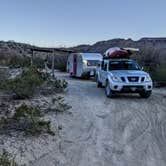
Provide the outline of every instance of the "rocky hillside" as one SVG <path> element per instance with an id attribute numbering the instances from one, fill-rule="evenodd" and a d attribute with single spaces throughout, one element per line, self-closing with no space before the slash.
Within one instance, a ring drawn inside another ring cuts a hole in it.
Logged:
<path id="1" fill-rule="evenodd" d="M 92 45 L 81 45 L 71 48 L 77 51 L 94 52 L 98 52 L 102 53 L 106 50 L 111 47 L 116 47 L 114 46 L 121 47 L 137 47 L 141 49 L 150 48 L 161 49 L 166 51 L 166 38 L 142 38 L 141 40 L 135 41 L 131 39 L 115 39 L 104 41 L 100 41 Z"/>
<path id="2" fill-rule="evenodd" d="M 149 56 L 151 56 L 147 54 L 156 54 L 157 58 L 161 59 L 160 60 L 160 62 L 162 62 L 166 63 L 166 38 L 142 38 L 141 40 L 135 41 L 131 39 L 115 39 L 104 41 L 100 41 L 92 45 L 81 45 L 74 47 L 70 47 L 69 49 L 75 52 L 95 52 L 104 53 L 108 48 L 117 46 L 118 47 L 135 47 L 139 48 L 143 51 L 142 53 L 143 55 L 146 54 Z M 31 56 L 30 48 L 35 47 L 36 46 L 28 45 L 30 44 L 18 43 L 13 41 L 3 42 L 5 41 L 0 41 L 0 59 L 13 56 L 20 56 L 22 57 L 27 56 Z M 46 53 L 36 53 L 35 54 L 40 56 L 41 57 L 45 57 L 49 55 Z M 56 51 L 57 57 L 62 56 L 64 55 L 64 53 L 60 51 L 60 52 Z M 66 56 L 70 53 L 65 53 L 65 56 Z M 156 51 L 157 49 L 157 53 Z"/>
<path id="3" fill-rule="evenodd" d="M 140 48 L 141 52 L 141 55 L 143 55 L 147 57 L 147 58 L 149 57 L 153 59 L 155 56 L 155 62 L 158 58 L 159 63 L 163 63 L 166 64 L 166 38 L 142 38 L 141 40 L 135 41 L 131 39 L 115 39 L 104 41 L 100 41 L 92 45 L 81 45 L 74 47 L 70 48 L 77 52 L 95 52 L 104 53 L 108 48 L 113 47 L 133 47 Z M 142 58 L 141 59 L 142 61 Z"/>
<path id="4" fill-rule="evenodd" d="M 141 49 L 142 50 L 149 48 L 154 49 L 158 49 L 162 51 L 160 52 L 166 52 L 166 38 L 142 38 L 141 40 L 135 41 L 131 39 L 115 39 L 104 41 L 100 41 L 92 45 L 80 45 L 75 47 L 71 47 L 70 49 L 77 52 L 98 52 L 102 53 L 106 50 L 111 47 L 116 47 L 114 46 L 121 47 L 137 47 Z M 29 56 L 30 54 L 30 49 L 36 46 L 28 45 L 30 44 L 18 43 L 13 41 L 3 42 L 5 41 L 0 41 L 0 56 L 4 55 L 10 55 Z"/>
<path id="5" fill-rule="evenodd" d="M 21 66 L 29 66 L 30 64 L 30 57 L 32 57 L 32 48 L 34 49 L 49 50 L 53 51 L 53 48 L 43 48 L 27 44 L 15 42 L 13 41 L 4 42 L 6 41 L 0 41 L 0 65 L 4 65 L 16 67 L 16 66 L 20 66 L 21 63 Z M 50 61 L 52 60 L 52 54 L 53 53 L 33 51 L 33 56 L 35 64 L 37 63 L 37 67 L 38 66 L 42 67 L 44 64 L 44 62 L 46 59 Z M 70 52 L 66 49 L 68 48 L 60 48 L 58 49 L 54 49 L 56 57 L 55 60 L 57 66 L 58 64 L 58 66 L 63 63 L 64 64 L 66 64 L 66 60 L 69 53 Z"/>
<path id="6" fill-rule="evenodd" d="M 30 50 L 32 47 L 31 45 L 22 43 L 17 43 L 13 41 L 3 42 L 5 41 L 0 41 L 0 54 L 1 58 L 3 56 L 10 56 L 14 55 L 23 56 L 28 56 L 30 52 Z"/>

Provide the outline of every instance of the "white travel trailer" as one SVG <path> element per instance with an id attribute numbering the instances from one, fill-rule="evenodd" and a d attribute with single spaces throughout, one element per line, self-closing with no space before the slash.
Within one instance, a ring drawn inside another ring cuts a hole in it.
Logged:
<path id="1" fill-rule="evenodd" d="M 92 76 L 95 76 L 97 65 L 98 67 L 99 62 L 103 60 L 103 56 L 101 54 L 97 53 L 73 53 L 69 55 L 67 62 L 67 72 L 72 76 L 77 77 L 88 78 Z"/>

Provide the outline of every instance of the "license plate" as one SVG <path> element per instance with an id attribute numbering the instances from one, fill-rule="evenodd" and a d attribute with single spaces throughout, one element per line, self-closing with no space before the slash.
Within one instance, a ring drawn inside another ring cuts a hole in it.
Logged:
<path id="1" fill-rule="evenodd" d="M 136 91 L 136 87 L 131 87 L 132 92 L 133 91 Z"/>
<path id="2" fill-rule="evenodd" d="M 91 70 L 90 75 L 94 75 L 94 71 L 92 71 Z"/>

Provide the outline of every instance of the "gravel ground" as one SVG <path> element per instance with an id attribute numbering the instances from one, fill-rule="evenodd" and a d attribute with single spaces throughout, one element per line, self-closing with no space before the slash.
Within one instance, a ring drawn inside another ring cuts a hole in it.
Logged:
<path id="1" fill-rule="evenodd" d="M 120 95 L 114 99 L 105 98 L 104 89 L 98 89 L 95 82 L 76 79 L 68 78 L 66 74 L 59 74 L 69 81 L 69 88 L 65 98 L 67 102 L 72 105 L 72 117 L 67 119 L 59 119 L 62 123 L 63 129 L 61 133 L 60 152 L 60 157 L 58 161 L 57 158 L 56 153 L 52 152 L 37 161 L 34 165 L 52 165 L 54 164 L 49 162 L 55 160 L 54 165 L 63 166 L 138 166 L 166 166 L 166 89 L 154 89 L 152 96 L 148 99 L 142 99 L 137 95 Z"/>
<path id="2" fill-rule="evenodd" d="M 152 96 L 147 99 L 142 99 L 137 95 L 120 95 L 113 99 L 105 98 L 104 89 L 98 89 L 95 82 L 84 80 L 70 78 L 64 73 L 56 73 L 59 77 L 67 79 L 69 83 L 68 90 L 65 95 L 65 100 L 72 106 L 71 110 L 72 114 L 61 114 L 56 117 L 56 123 L 61 124 L 62 128 L 57 137 L 50 137 L 43 136 L 39 139 L 27 140 L 23 142 L 21 147 L 25 150 L 24 156 L 19 158 L 19 160 L 34 166 L 111 166 L 166 166 L 166 88 L 158 89 L 154 89 Z M 10 146 L 11 148 L 16 147 L 21 144 L 21 140 L 20 140 Z M 51 115 L 53 121 L 55 117 Z"/>

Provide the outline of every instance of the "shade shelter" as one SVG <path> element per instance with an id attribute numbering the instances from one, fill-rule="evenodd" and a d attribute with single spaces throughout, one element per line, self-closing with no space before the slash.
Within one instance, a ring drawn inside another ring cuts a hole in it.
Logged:
<path id="1" fill-rule="evenodd" d="M 71 53 L 74 51 L 62 48 L 49 48 L 37 47 L 33 47 L 35 48 L 31 48 L 31 67 L 33 65 L 34 53 L 35 52 L 41 52 L 48 53 L 52 54 L 52 75 L 54 78 L 54 74 L 55 60 L 55 56 L 56 52 L 62 52 Z"/>

